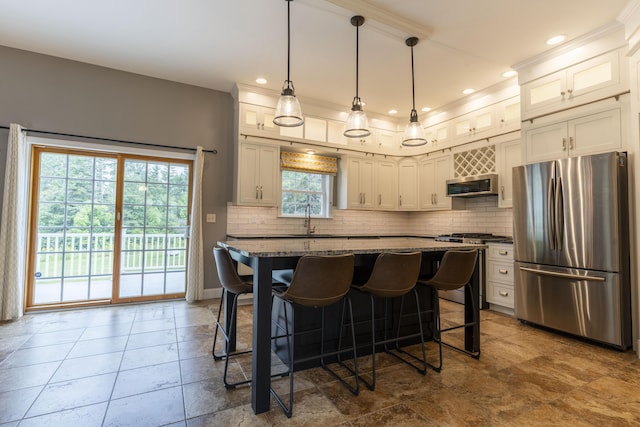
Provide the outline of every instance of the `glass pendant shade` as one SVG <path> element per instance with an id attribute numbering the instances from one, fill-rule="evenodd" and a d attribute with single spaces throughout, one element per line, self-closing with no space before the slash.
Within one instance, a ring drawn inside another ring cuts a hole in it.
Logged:
<path id="1" fill-rule="evenodd" d="M 411 37 L 405 40 L 405 44 L 411 48 L 411 68 L 412 90 L 412 109 L 410 115 L 410 120 L 405 130 L 402 142 L 402 146 L 421 146 L 427 144 L 424 129 L 419 121 L 417 112 L 415 108 L 415 95 L 414 72 L 414 65 L 413 48 L 418 42 L 418 38 L 414 37 Z"/>
<path id="2" fill-rule="evenodd" d="M 418 146 L 425 145 L 427 142 L 424 129 L 418 119 L 417 112 L 415 109 L 411 111 L 411 117 L 410 121 L 406 127 L 405 131 L 403 136 L 402 145 L 407 146 Z"/>
<path id="3" fill-rule="evenodd" d="M 296 127 L 302 125 L 304 121 L 302 114 L 300 103 L 295 95 L 291 82 L 285 82 L 281 95 L 278 100 L 273 121 L 277 125 L 283 127 Z"/>
<path id="4" fill-rule="evenodd" d="M 347 119 L 345 129 L 344 136 L 352 138 L 363 138 L 369 136 L 370 132 L 368 128 L 368 120 L 366 115 L 362 108 L 360 98 L 354 98 L 351 111 Z"/>
<path id="5" fill-rule="evenodd" d="M 285 0 L 287 3 L 287 78 L 284 83 L 281 94 L 277 103 L 273 121 L 275 125 L 283 127 L 296 127 L 304 124 L 300 103 L 296 97 L 293 83 L 290 79 L 290 4 L 292 0 Z"/>

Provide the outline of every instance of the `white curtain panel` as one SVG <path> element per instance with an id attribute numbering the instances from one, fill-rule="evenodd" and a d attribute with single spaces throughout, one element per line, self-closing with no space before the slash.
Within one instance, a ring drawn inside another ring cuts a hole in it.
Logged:
<path id="1" fill-rule="evenodd" d="M 27 223 L 28 163 L 28 149 L 26 139 L 26 135 L 21 126 L 11 123 L 9 133 L 6 161 L 1 223 L 0 224 L 0 284 L 0 320 L 7 320 L 19 318 L 23 315 L 23 300 L 22 296 L 25 280 L 25 268 Z"/>
<path id="2" fill-rule="evenodd" d="M 196 153 L 196 158 L 194 166 L 193 181 L 192 206 L 190 222 L 190 233 L 189 250 L 187 270 L 187 278 L 186 301 L 192 302 L 204 299 L 204 267 L 202 225 L 202 180 L 204 164 L 204 155 L 202 147 L 198 145 Z"/>

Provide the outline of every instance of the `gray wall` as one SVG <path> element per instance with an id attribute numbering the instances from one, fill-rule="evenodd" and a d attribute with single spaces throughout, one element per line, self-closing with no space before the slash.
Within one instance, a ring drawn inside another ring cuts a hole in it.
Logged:
<path id="1" fill-rule="evenodd" d="M 227 93 L 143 76 L 92 65 L 0 46 L 0 125 L 7 126 L 14 122 L 31 129 L 161 145 L 194 148 L 199 145 L 206 149 L 217 149 L 219 154 L 205 153 L 202 202 L 204 213 L 217 213 L 217 222 L 209 224 L 203 221 L 205 258 L 210 257 L 214 243 L 226 236 L 226 203 L 231 200 L 233 166 L 233 98 Z M 3 189 L 8 131 L 0 128 L 0 183 Z M 218 287 L 219 283 L 212 262 L 205 262 L 205 288 Z"/>

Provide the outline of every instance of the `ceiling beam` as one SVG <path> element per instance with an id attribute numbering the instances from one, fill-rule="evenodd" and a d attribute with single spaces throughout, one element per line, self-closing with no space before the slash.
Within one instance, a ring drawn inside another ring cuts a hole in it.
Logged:
<path id="1" fill-rule="evenodd" d="M 432 29 L 385 9 L 375 5 L 366 0 L 326 0 L 326 1 L 344 9 L 349 10 L 366 18 L 369 24 L 378 28 L 403 40 L 407 37 L 412 36 L 417 37 L 422 40 L 426 39 L 432 34 Z M 375 25 L 375 23 L 381 24 L 383 25 Z"/>

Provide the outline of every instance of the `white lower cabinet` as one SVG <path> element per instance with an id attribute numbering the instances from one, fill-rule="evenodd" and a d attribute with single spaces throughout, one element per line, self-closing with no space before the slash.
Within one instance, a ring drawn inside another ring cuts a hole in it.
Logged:
<path id="1" fill-rule="evenodd" d="M 511 309 L 514 309 L 514 275 L 513 244 L 493 243 L 488 243 L 488 247 L 486 257 L 486 302 Z"/>

